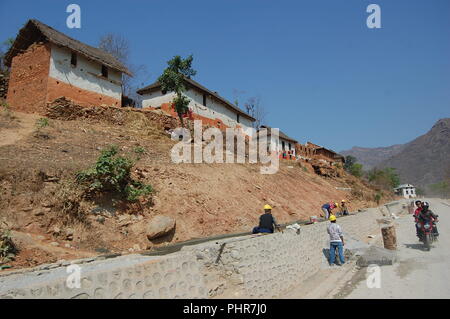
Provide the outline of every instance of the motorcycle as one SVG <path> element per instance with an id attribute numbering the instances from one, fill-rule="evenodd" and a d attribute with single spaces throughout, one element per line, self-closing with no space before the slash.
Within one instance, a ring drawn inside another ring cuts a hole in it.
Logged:
<path id="1" fill-rule="evenodd" d="M 421 231 L 419 240 L 422 241 L 427 251 L 430 251 L 431 247 L 431 243 L 437 241 L 437 236 L 435 236 L 435 229 L 434 231 L 435 224 L 435 220 L 428 220 L 424 222 L 420 222 L 420 229 Z"/>

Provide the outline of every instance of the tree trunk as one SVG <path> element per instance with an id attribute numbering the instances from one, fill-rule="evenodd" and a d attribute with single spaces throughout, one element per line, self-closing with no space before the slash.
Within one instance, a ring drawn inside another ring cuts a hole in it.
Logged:
<path id="1" fill-rule="evenodd" d="M 395 228 L 392 224 L 391 226 L 387 226 L 382 228 L 381 230 L 383 239 L 384 247 L 387 249 L 391 250 L 395 250 L 397 249 L 397 245 Z"/>
<path id="2" fill-rule="evenodd" d="M 184 128 L 183 114 L 179 113 L 178 114 L 181 124 L 182 128 Z"/>

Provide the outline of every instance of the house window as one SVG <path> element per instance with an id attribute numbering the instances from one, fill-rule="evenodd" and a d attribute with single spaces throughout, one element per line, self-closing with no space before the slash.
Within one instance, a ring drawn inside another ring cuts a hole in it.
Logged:
<path id="1" fill-rule="evenodd" d="M 76 67 L 77 65 L 77 56 L 75 52 L 72 52 L 71 55 L 71 62 L 70 62 L 72 67 Z"/>
<path id="2" fill-rule="evenodd" d="M 102 65 L 101 73 L 103 77 L 108 78 L 108 68 L 104 65 Z"/>
<path id="3" fill-rule="evenodd" d="M 285 143 L 286 142 L 282 141 L 282 149 L 284 152 L 285 148 Z"/>
<path id="4" fill-rule="evenodd" d="M 203 105 L 206 106 L 206 94 L 203 94 Z"/>
<path id="5" fill-rule="evenodd" d="M 240 116 L 241 115 L 237 114 L 237 123 L 240 123 Z"/>
<path id="6" fill-rule="evenodd" d="M 289 148 L 288 150 L 291 150 L 291 143 L 288 144 Z"/>

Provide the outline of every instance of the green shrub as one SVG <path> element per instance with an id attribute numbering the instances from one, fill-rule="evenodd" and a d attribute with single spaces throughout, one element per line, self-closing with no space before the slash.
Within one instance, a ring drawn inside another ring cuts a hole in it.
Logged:
<path id="1" fill-rule="evenodd" d="M 11 236 L 10 231 L 0 229 L 0 264 L 10 262 L 8 261 L 14 260 L 16 254 L 17 254 L 18 250 L 13 241 Z"/>
<path id="2" fill-rule="evenodd" d="M 49 122 L 47 118 L 41 118 L 37 120 L 36 124 L 38 128 L 43 128 L 49 125 Z"/>
<path id="3" fill-rule="evenodd" d="M 374 199 L 377 204 L 379 204 L 382 197 L 382 194 L 381 193 L 377 193 L 376 195 L 375 193 Z"/>
<path id="4" fill-rule="evenodd" d="M 119 194 L 123 198 L 129 201 L 135 201 L 141 196 L 150 194 L 153 190 L 151 186 L 142 183 L 131 178 L 131 170 L 134 165 L 134 161 L 129 158 L 117 155 L 118 151 L 117 146 L 112 146 L 102 151 L 93 168 L 77 173 L 76 180 L 81 184 L 86 186 L 86 191 L 89 193 L 96 193 L 111 192 Z"/>

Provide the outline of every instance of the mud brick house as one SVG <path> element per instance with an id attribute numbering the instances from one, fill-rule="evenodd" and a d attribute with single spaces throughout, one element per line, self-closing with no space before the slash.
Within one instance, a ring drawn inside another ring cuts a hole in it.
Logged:
<path id="1" fill-rule="evenodd" d="M 132 75 L 121 63 L 110 54 L 71 38 L 37 20 L 29 20 L 19 32 L 11 48 L 5 56 L 5 64 L 11 68 L 7 99 L 7 103 L 13 108 L 20 111 L 32 113 L 42 113 L 47 103 L 63 96 L 82 106 L 96 105 L 115 106 L 121 106 L 122 92 L 122 73 Z"/>
<path id="2" fill-rule="evenodd" d="M 196 120 L 201 120 L 204 126 L 216 127 L 222 130 L 229 128 L 241 128 L 246 135 L 251 135 L 251 129 L 255 119 L 243 111 L 239 108 L 222 97 L 216 92 L 211 91 L 192 79 L 185 78 L 185 86 L 187 90 L 183 93 L 190 98 L 189 111 L 189 118 Z M 171 103 L 176 95 L 174 92 L 162 92 L 160 83 L 156 82 L 137 91 L 137 93 L 142 96 L 142 108 L 160 109 L 174 117 L 179 117 Z"/>
<path id="3" fill-rule="evenodd" d="M 296 150 L 295 146 L 299 142 L 288 136 L 280 130 L 277 139 L 272 133 L 272 128 L 263 124 L 258 132 L 258 138 L 265 137 L 265 132 L 260 129 L 267 129 L 268 143 L 267 147 L 269 152 L 274 152 L 281 159 L 289 159 L 296 160 Z"/>
<path id="4" fill-rule="evenodd" d="M 328 162 L 331 165 L 336 163 L 340 163 L 341 164 L 345 163 L 345 157 L 331 150 L 321 146 L 315 144 L 310 142 L 308 142 L 304 145 L 308 148 L 312 149 L 313 154 L 313 158 Z"/>

